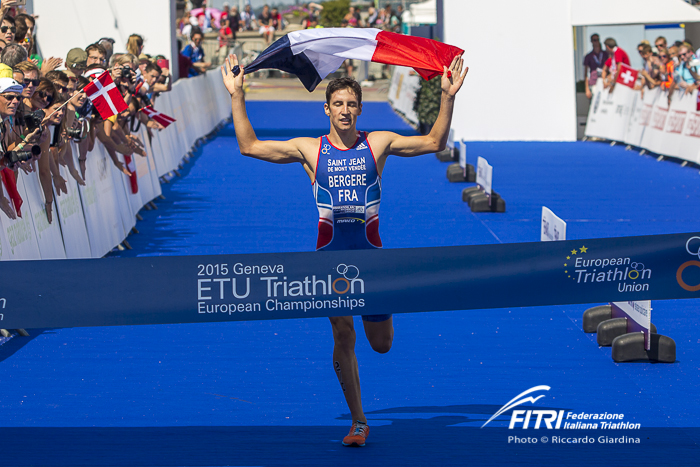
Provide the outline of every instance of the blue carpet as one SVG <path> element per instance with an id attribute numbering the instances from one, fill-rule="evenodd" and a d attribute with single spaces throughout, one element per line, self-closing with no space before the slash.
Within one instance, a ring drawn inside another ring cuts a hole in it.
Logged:
<path id="1" fill-rule="evenodd" d="M 349 427 L 349 415 L 331 365 L 332 335 L 327 319 L 257 322 L 34 330 L 31 340 L 16 337 L 0 348 L 0 442 L 4 465 L 382 465 L 696 465 L 700 454 L 700 399 L 700 323 L 697 300 L 654 302 L 653 321 L 661 333 L 676 339 L 678 360 L 675 364 L 614 364 L 609 353 L 581 330 L 581 315 L 587 306 L 573 306 L 404 314 L 396 316 L 394 348 L 386 355 L 375 354 L 359 334 L 357 349 L 365 409 L 372 429 L 366 449 L 344 449 L 339 443 Z M 386 248 L 538 241 L 541 208 L 544 204 L 568 222 L 568 239 L 699 231 L 698 171 L 595 143 L 468 143 L 468 162 L 482 155 L 494 166 L 494 187 L 507 202 L 507 213 L 472 214 L 459 196 L 466 184 L 448 184 L 445 167 L 430 155 L 414 159 L 390 158 L 385 168 L 380 232 Z M 117 253 L 126 256 L 308 251 L 314 248 L 317 214 L 308 178 L 299 165 L 273 165 L 240 156 L 232 127 L 227 127 L 199 152 L 180 178 L 163 188 L 166 198 L 137 225 L 141 233 L 128 238 L 134 250 Z M 625 420 L 641 424 L 641 430 L 508 430 L 505 416 L 479 428 L 500 407 L 521 392 L 538 385 L 552 386 L 535 408 L 625 414 Z M 259 136 L 270 139 L 327 133 L 328 122 L 319 103 L 250 102 L 247 109 Z M 366 102 L 359 129 L 388 130 L 411 134 L 411 129 L 384 104 Z M 593 437 L 595 444 L 544 444 L 541 436 Z M 640 444 L 600 444 L 598 437 L 639 436 Z M 513 444 L 508 436 L 538 438 L 538 444 Z"/>

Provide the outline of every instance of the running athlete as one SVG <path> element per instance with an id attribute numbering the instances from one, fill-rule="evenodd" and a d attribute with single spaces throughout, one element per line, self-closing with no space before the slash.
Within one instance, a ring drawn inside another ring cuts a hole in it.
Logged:
<path id="1" fill-rule="evenodd" d="M 468 71 L 460 55 L 454 58 L 449 68 L 444 67 L 441 83 L 442 91 L 440 112 L 430 134 L 423 136 L 402 136 L 389 131 L 358 132 L 356 128 L 357 119 L 362 113 L 362 93 L 360 85 L 351 78 L 340 78 L 330 82 L 326 90 L 325 114 L 330 118 L 330 130 L 328 135 L 317 138 L 304 137 L 283 141 L 264 141 L 258 140 L 247 116 L 243 92 L 244 68 L 235 77 L 231 70 L 239 63 L 235 55 L 229 55 L 221 69 L 224 83 L 231 95 L 233 122 L 241 154 L 274 163 L 300 163 L 310 178 L 319 213 L 317 250 L 340 250 L 382 248 L 378 227 L 378 213 L 381 194 L 381 175 L 389 155 L 411 157 L 439 151 L 445 148 L 452 117 L 455 96 L 461 87 Z M 353 420 L 349 435 L 343 439 L 344 446 L 364 446 L 369 430 L 361 401 L 358 367 L 354 349 L 356 338 L 352 316 L 330 318 L 334 338 L 333 365 Z M 393 319 L 391 314 L 362 316 L 366 338 L 374 350 L 380 353 L 389 352 L 393 341 Z"/>

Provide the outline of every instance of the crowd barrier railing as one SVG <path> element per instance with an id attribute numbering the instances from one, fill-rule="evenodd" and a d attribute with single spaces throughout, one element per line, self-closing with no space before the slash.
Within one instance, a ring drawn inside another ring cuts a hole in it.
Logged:
<path id="1" fill-rule="evenodd" d="M 153 131 L 154 136 L 150 142 L 145 127 L 141 127 L 136 133 L 145 144 L 147 157 L 133 155 L 139 190 L 134 194 L 129 178 L 115 167 L 106 150 L 98 141 L 87 157 L 85 186 L 79 186 L 64 166 L 59 168 L 66 182 L 68 194 L 54 195 L 53 220 L 49 223 L 45 207 L 45 198 L 36 172 L 26 173 L 20 171 L 17 181 L 17 189 L 23 201 L 21 216 L 14 221 L 0 211 L 0 260 L 24 260 L 98 258 L 108 253 L 125 239 L 135 225 L 137 213 L 146 205 L 161 194 L 160 179 L 179 167 L 185 156 L 199 139 L 212 132 L 219 124 L 230 116 L 230 97 L 221 81 L 220 71 L 216 68 L 201 76 L 176 81 L 171 92 L 161 94 L 153 106 L 159 111 L 178 120 L 162 131 Z M 71 143 L 76 165 L 78 152 L 77 144 Z M 10 198 L 4 186 L 0 182 L 5 198 Z M 125 163 L 123 155 L 119 155 L 121 162 Z"/>
<path id="2" fill-rule="evenodd" d="M 700 163 L 700 105 L 698 101 L 698 90 L 688 94 L 682 90 L 675 90 L 672 94 L 669 105 L 669 91 L 658 87 L 652 90 L 634 90 L 618 83 L 613 91 L 604 88 L 601 79 L 596 84 L 589 111 L 585 133 L 585 137 L 594 137 L 627 144 L 660 155 L 672 157 L 695 163 Z"/>

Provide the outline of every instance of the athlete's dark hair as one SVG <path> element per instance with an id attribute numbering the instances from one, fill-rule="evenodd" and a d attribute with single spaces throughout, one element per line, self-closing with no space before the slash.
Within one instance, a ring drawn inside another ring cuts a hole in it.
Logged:
<path id="1" fill-rule="evenodd" d="M 350 89 L 354 93 L 358 100 L 358 104 L 362 104 L 362 92 L 360 84 L 352 78 L 347 77 L 343 77 L 332 80 L 329 84 L 326 89 L 326 101 L 330 106 L 330 101 L 333 94 L 337 91 L 344 89 Z"/>

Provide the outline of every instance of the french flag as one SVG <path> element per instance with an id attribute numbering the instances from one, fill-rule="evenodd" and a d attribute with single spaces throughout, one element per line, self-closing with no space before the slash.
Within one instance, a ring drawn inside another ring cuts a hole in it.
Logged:
<path id="1" fill-rule="evenodd" d="M 464 53 L 462 49 L 433 40 L 394 33 L 372 28 L 322 28 L 296 31 L 289 33 L 275 42 L 244 69 L 245 75 L 261 69 L 272 68 L 295 74 L 300 80 L 308 91 L 313 91 L 320 82 L 329 74 L 337 70 L 347 58 L 410 67 L 427 80 L 443 73 L 443 66 L 449 67 L 454 57 Z"/>

